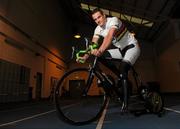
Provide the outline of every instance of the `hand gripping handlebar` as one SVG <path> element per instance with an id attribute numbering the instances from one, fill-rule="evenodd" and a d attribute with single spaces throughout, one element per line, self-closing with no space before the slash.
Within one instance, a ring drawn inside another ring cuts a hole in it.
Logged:
<path id="1" fill-rule="evenodd" d="M 88 48 L 84 50 L 80 50 L 80 51 L 76 53 L 76 59 L 79 60 L 80 63 L 84 63 L 85 61 L 81 59 L 79 59 L 83 56 L 85 55 L 83 54 L 90 54 L 90 53 L 93 49 L 97 49 L 98 48 L 98 44 L 96 43 L 94 43 L 90 45 L 89 46 Z"/>

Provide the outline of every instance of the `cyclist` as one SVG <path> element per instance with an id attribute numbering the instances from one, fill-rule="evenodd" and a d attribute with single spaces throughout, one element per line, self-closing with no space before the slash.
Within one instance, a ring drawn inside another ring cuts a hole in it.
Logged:
<path id="1" fill-rule="evenodd" d="M 127 82 L 128 78 L 128 72 L 130 68 L 135 62 L 139 56 L 140 54 L 140 48 L 138 44 L 138 42 L 134 36 L 134 34 L 128 31 L 124 23 L 116 17 L 106 17 L 106 16 L 103 12 L 103 11 L 98 8 L 97 8 L 92 11 L 92 17 L 95 22 L 96 22 L 97 26 L 94 31 L 94 34 L 92 40 L 93 43 L 98 43 L 98 45 L 100 40 L 103 37 L 102 43 L 100 44 L 98 49 L 91 50 L 91 54 L 102 58 L 107 57 L 109 57 L 117 59 L 122 59 L 122 61 L 120 69 L 120 77 L 122 78 L 123 96 L 123 101 L 122 112 L 128 111 L 128 86 Z M 78 59 L 80 59 L 86 61 L 89 56 L 90 55 L 86 54 L 82 57 Z"/>

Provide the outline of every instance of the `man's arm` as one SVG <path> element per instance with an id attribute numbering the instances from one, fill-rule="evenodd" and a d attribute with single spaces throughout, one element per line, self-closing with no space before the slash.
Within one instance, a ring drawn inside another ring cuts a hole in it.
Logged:
<path id="1" fill-rule="evenodd" d="M 99 50 L 102 54 L 105 50 L 107 50 L 110 45 L 111 45 L 112 41 L 114 35 L 117 30 L 116 28 L 111 28 L 108 33 L 106 37 L 105 36 L 102 44 L 99 49 Z"/>
<path id="2" fill-rule="evenodd" d="M 99 38 L 97 37 L 93 37 L 92 40 L 93 43 L 98 43 Z"/>
<path id="3" fill-rule="evenodd" d="M 105 51 L 106 51 L 111 44 L 112 42 L 113 36 L 117 30 L 116 28 L 111 28 L 108 33 L 106 37 L 105 36 L 102 44 L 99 49 L 96 49 L 91 52 L 93 55 L 97 56 L 101 56 L 104 52 Z M 95 38 L 91 41 L 95 41 L 98 42 L 96 40 L 98 39 Z"/>

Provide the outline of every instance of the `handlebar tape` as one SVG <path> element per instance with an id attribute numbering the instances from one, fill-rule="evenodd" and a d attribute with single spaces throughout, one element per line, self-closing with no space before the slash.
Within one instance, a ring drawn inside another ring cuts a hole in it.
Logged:
<path id="1" fill-rule="evenodd" d="M 85 55 L 83 54 L 88 54 L 93 50 L 98 48 L 99 47 L 97 43 L 94 43 L 90 45 L 89 46 L 86 50 L 80 50 L 80 51 L 76 53 L 76 59 L 78 59 L 80 63 L 84 63 L 85 61 L 79 58 Z"/>

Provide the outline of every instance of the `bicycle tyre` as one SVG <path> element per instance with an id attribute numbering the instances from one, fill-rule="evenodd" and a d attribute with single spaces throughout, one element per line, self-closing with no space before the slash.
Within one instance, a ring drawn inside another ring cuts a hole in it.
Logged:
<path id="1" fill-rule="evenodd" d="M 100 88 L 101 92 L 103 92 L 102 94 L 92 95 L 92 93 L 90 94 L 91 93 L 93 89 L 90 88 L 86 96 L 83 95 L 83 89 L 86 88 L 88 77 L 90 73 L 89 74 L 89 69 L 85 68 L 79 68 L 71 70 L 70 71 L 64 74 L 58 83 L 56 88 L 55 91 L 55 104 L 57 112 L 58 115 L 60 119 L 69 124 L 74 125 L 82 125 L 90 123 L 98 119 L 101 115 L 107 103 L 107 95 L 106 95 L 104 90 L 96 85 L 94 86 L 97 86 L 93 88 Z M 65 81 L 67 82 L 71 80 L 71 79 L 76 81 L 79 80 L 84 79 L 85 81 L 85 85 L 81 87 L 79 87 L 76 85 L 69 86 L 69 92 L 67 96 L 63 95 L 63 88 L 61 87 L 65 87 Z M 89 83 L 92 84 L 97 84 L 96 81 L 98 79 L 96 75 L 94 74 L 93 80 Z"/>

